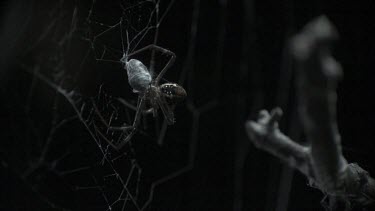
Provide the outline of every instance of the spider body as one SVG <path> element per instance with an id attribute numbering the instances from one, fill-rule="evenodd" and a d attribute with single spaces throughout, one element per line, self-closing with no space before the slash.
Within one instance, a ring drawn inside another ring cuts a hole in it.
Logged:
<path id="1" fill-rule="evenodd" d="M 159 108 L 161 109 L 165 120 L 168 125 L 174 124 L 174 115 L 173 111 L 176 104 L 184 99 L 187 95 L 183 87 L 175 83 L 165 83 L 160 85 L 159 83 L 165 72 L 173 65 L 175 58 L 175 54 L 167 49 L 154 45 L 149 45 L 128 55 L 124 54 L 123 58 L 119 61 L 122 62 L 127 72 L 129 85 L 132 87 L 134 93 L 138 93 L 138 100 L 135 117 L 132 126 L 128 126 L 114 127 L 110 126 L 106 123 L 110 130 L 126 131 L 131 130 L 131 131 L 121 143 L 115 144 L 110 141 L 105 139 L 111 146 L 118 150 L 130 140 L 135 133 L 137 128 L 140 123 L 141 115 L 143 113 L 153 113 L 154 117 L 155 117 Z M 134 59 L 128 60 L 128 57 L 149 49 L 158 51 L 171 57 L 165 66 L 154 79 L 145 65 L 141 61 Z M 145 109 L 145 104 L 152 107 L 149 109 Z"/>
<path id="2" fill-rule="evenodd" d="M 135 59 L 131 59 L 130 61 L 126 62 L 125 68 L 127 69 L 129 85 L 133 88 L 133 92 L 138 93 L 144 96 L 143 99 L 147 103 L 148 101 L 151 106 L 151 110 L 155 118 L 158 109 L 160 108 L 163 113 L 168 125 L 174 124 L 174 117 L 173 110 L 175 105 L 179 102 L 183 101 L 187 94 L 183 87 L 175 83 L 166 83 L 159 86 L 156 80 L 152 80 L 151 74 L 149 72 L 146 66 L 140 61 Z"/>
<path id="3" fill-rule="evenodd" d="M 152 81 L 152 77 L 147 68 L 143 63 L 138 60 L 134 59 L 128 60 L 130 61 L 125 62 L 125 68 L 127 71 L 129 85 L 133 88 L 133 92 L 137 93 L 138 92 L 144 92 L 150 85 Z"/>
<path id="4" fill-rule="evenodd" d="M 181 102 L 186 98 L 187 94 L 184 88 L 181 86 L 175 83 L 165 83 L 160 86 L 160 89 L 166 99 L 168 103 L 172 105 Z"/>

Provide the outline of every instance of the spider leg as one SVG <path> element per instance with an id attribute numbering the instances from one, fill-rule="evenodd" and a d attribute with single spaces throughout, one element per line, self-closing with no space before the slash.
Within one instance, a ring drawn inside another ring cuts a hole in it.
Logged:
<path id="1" fill-rule="evenodd" d="M 94 102 L 93 106 L 96 113 L 99 117 L 101 121 L 108 129 L 108 130 L 115 131 L 122 131 L 124 132 L 130 130 L 132 131 L 128 134 L 127 134 L 126 138 L 117 145 L 115 144 L 107 138 L 105 136 L 96 126 L 94 123 L 94 126 L 99 135 L 114 148 L 114 149 L 119 150 L 131 139 L 136 132 L 136 128 L 137 128 L 140 122 L 142 111 L 144 104 L 144 96 L 139 96 L 134 120 L 132 126 L 126 126 L 114 127 L 109 125 L 102 116 L 99 111 Z"/>
<path id="2" fill-rule="evenodd" d="M 124 131 L 128 130 L 132 128 L 132 126 L 124 126 L 116 127 L 110 126 L 110 125 L 104 118 L 100 113 L 100 112 L 95 103 L 93 102 L 92 104 L 95 112 L 96 114 L 99 118 L 101 122 L 105 125 L 108 130 L 119 131 Z"/>
<path id="3" fill-rule="evenodd" d="M 137 109 L 137 107 L 133 105 L 124 99 L 122 98 L 117 98 L 118 101 L 125 106 L 132 110 L 136 111 Z M 154 112 L 154 108 L 150 108 L 146 110 L 143 110 L 142 113 L 144 114 L 149 114 Z"/>
<path id="4" fill-rule="evenodd" d="M 157 102 L 162 111 L 166 121 L 167 121 L 167 124 L 170 125 L 174 124 L 174 115 L 173 111 L 168 104 L 163 96 L 160 96 L 158 101 Z"/>
<path id="5" fill-rule="evenodd" d="M 117 98 L 118 101 L 126 107 L 132 110 L 136 111 L 137 110 L 136 106 L 133 105 L 124 99 L 122 98 Z"/>
<path id="6" fill-rule="evenodd" d="M 120 149 L 111 141 L 99 130 L 95 124 L 94 123 L 94 127 L 96 131 L 101 137 L 102 138 L 110 145 L 115 149 L 118 150 Z"/>
<path id="7" fill-rule="evenodd" d="M 134 121 L 133 120 L 132 131 L 127 136 L 117 147 L 119 149 L 121 149 L 133 136 L 136 132 L 138 126 L 140 122 L 141 118 L 142 111 L 144 103 L 144 96 L 140 97 L 138 97 L 139 101 L 138 99 L 137 109 Z"/>
<path id="8" fill-rule="evenodd" d="M 171 57 L 168 62 L 165 66 L 160 72 L 156 78 L 154 82 L 157 86 L 158 85 L 161 79 L 168 69 L 172 66 L 174 62 L 176 57 L 175 53 L 174 53 L 171 51 L 156 45 L 152 44 L 138 50 L 133 52 L 133 53 L 127 55 L 127 57 L 137 54 L 146 50 L 151 49 L 161 52 L 161 53 L 169 55 Z"/>

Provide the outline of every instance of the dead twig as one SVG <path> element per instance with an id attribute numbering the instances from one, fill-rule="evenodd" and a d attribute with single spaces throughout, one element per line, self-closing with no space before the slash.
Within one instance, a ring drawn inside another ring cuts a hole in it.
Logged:
<path id="1" fill-rule="evenodd" d="M 301 172 L 309 179 L 311 185 L 319 189 L 328 196 L 329 202 L 328 209 L 335 209 L 339 203 L 343 203 L 346 210 L 350 209 L 354 202 L 363 206 L 373 202 L 375 198 L 375 180 L 363 169 L 355 163 L 348 164 L 342 153 L 340 135 L 337 128 L 336 115 L 336 91 L 337 83 L 342 76 L 342 71 L 341 67 L 332 56 L 330 51 L 332 42 L 337 39 L 338 34 L 326 17 L 321 16 L 305 26 L 303 30 L 291 40 L 291 52 L 296 62 L 297 68 L 296 84 L 298 97 L 298 109 L 309 146 L 303 146 L 293 141 L 281 132 L 278 127 L 278 122 L 282 114 L 281 108 L 275 108 L 269 113 L 264 110 L 260 111 L 260 115 L 257 121 L 248 121 L 245 126 L 251 141 L 259 148 L 267 151 Z"/>

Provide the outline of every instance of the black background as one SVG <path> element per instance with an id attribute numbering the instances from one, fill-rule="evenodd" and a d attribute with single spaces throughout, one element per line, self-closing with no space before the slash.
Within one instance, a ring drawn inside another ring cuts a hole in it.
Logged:
<path id="1" fill-rule="evenodd" d="M 375 145 L 373 140 L 375 122 L 373 97 L 374 97 L 375 20 L 373 16 L 375 3 L 371 1 L 266 1 L 225 1 L 201 0 L 199 4 L 199 15 L 195 42 L 190 43 L 193 12 L 197 12 L 196 1 L 176 1 L 160 26 L 158 45 L 176 52 L 177 58 L 175 65 L 165 76 L 169 81 L 178 81 L 181 73 L 186 67 L 187 73 L 184 85 L 189 95 L 185 103 L 176 108 L 176 124 L 168 128 L 163 145 L 158 146 L 155 135 L 136 135 L 133 140 L 134 156 L 143 170 L 141 190 L 147 195 L 150 183 L 186 165 L 191 144 L 196 142 L 193 169 L 157 187 L 151 206 L 147 210 L 274 210 L 286 203 L 288 210 L 324 210 L 320 203 L 324 195 L 318 190 L 308 187 L 306 178 L 298 172 L 291 172 L 276 159 L 251 145 L 245 134 L 243 125 L 247 119 L 254 119 L 260 109 L 280 106 L 284 111 L 284 118 L 281 123 L 282 131 L 302 143 L 304 139 L 296 112 L 293 66 L 286 49 L 289 38 L 315 17 L 325 14 L 336 27 L 340 37 L 332 53 L 344 68 L 344 79 L 339 83 L 337 107 L 339 131 L 342 137 L 343 153 L 349 162 L 356 162 L 373 175 Z M 71 107 L 62 97 L 58 100 L 59 108 L 55 108 L 52 99 L 56 92 L 41 81 L 36 82 L 31 100 L 29 94 L 34 80 L 29 68 L 39 64 L 48 76 L 54 75 L 47 69 L 57 63 L 53 58 L 58 50 L 53 39 L 68 31 L 73 9 L 77 9 L 79 26 L 73 37 L 71 45 L 60 58 L 64 58 L 67 75 L 75 72 L 81 63 L 85 61 L 79 76 L 75 76 L 66 86 L 76 88 L 84 99 L 97 97 L 100 84 L 108 95 L 136 99 L 127 84 L 124 72 L 120 65 L 95 61 L 91 52 L 85 60 L 85 54 L 90 46 L 82 38 L 84 26 L 83 22 L 91 5 L 91 1 L 66 1 L 57 9 L 67 15 L 61 18 L 48 15 L 58 3 L 54 1 L 7 1 L 0 4 L 2 21 L 0 43 L 1 68 L 0 77 L 1 98 L 0 169 L 0 209 L 5 210 L 48 210 L 61 208 L 75 210 L 106 210 L 108 206 L 99 190 L 77 191 L 74 186 L 94 185 L 88 181 L 95 177 L 99 178 L 111 171 L 107 166 L 96 165 L 102 157 L 96 146 L 78 120 L 63 127 L 49 147 L 46 165 L 41 165 L 26 178 L 21 175 L 41 156 L 36 146 L 39 140 L 45 140 L 50 130 L 51 116 L 57 112 L 62 119 L 73 115 Z M 111 23 L 119 19 L 119 2 L 97 0 L 93 16 L 102 22 Z M 57 172 L 74 168 L 78 163 L 89 167 L 89 171 L 79 173 L 74 176 L 62 176 Z M 43 36 L 43 32 L 53 19 L 62 26 L 56 33 Z M 118 32 L 104 38 L 99 42 L 120 44 Z M 196 109 L 211 102 L 216 102 L 215 106 L 197 116 Z M 68 151 L 69 156 L 52 169 L 50 163 Z M 193 45 L 194 58 L 189 60 L 188 49 Z M 140 47 L 152 43 L 152 37 L 141 42 Z M 161 2 L 160 9 L 164 11 L 169 2 Z M 121 171 L 126 176 L 130 166 L 124 166 Z M 192 139 L 195 130 L 198 137 Z M 96 34 L 100 29 L 92 29 Z"/>

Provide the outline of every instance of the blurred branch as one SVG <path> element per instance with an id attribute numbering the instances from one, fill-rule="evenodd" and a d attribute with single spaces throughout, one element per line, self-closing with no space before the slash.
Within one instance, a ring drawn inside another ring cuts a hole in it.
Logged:
<path id="1" fill-rule="evenodd" d="M 281 117 L 283 111 L 279 108 L 275 108 L 269 113 L 265 110 L 259 111 L 259 117 L 257 121 L 248 121 L 246 124 L 246 128 L 248 135 L 255 146 L 268 152 L 277 157 L 291 166 L 297 169 L 304 174 L 309 177 L 313 177 L 313 174 L 308 171 L 310 171 L 309 148 L 298 144 L 293 141 L 279 130 L 278 125 L 278 121 Z"/>
<path id="2" fill-rule="evenodd" d="M 278 127 L 278 122 L 282 114 L 281 108 L 275 108 L 269 113 L 264 110 L 260 111 L 260 115 L 257 121 L 248 121 L 245 127 L 252 142 L 259 148 L 265 150 L 302 172 L 309 180 L 311 185 L 316 187 L 329 196 L 330 202 L 330 208 L 335 209 L 338 202 L 344 202 L 346 210 L 350 208 L 352 201 L 364 205 L 371 203 L 375 198 L 375 180 L 369 176 L 368 172 L 363 169 L 355 163 L 348 164 L 342 154 L 340 135 L 337 128 L 336 117 L 336 91 L 337 83 L 342 75 L 341 67 L 332 56 L 330 49 L 332 42 L 337 39 L 338 34 L 326 17 L 321 16 L 305 26 L 303 30 L 292 39 L 291 46 L 291 51 L 297 65 L 297 75 L 296 84 L 298 96 L 298 107 L 304 130 L 306 134 L 309 146 L 303 146 L 293 141 L 281 132 Z"/>

